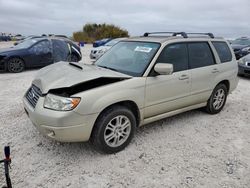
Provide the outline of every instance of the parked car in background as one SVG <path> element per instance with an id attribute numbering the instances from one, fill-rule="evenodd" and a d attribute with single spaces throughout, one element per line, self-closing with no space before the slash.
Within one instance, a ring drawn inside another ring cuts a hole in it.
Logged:
<path id="1" fill-rule="evenodd" d="M 97 47 L 105 45 L 105 44 L 111 40 L 113 39 L 111 38 L 106 38 L 104 39 L 95 41 L 93 44 L 93 47 Z"/>
<path id="2" fill-rule="evenodd" d="M 239 71 L 238 74 L 240 76 L 250 76 L 250 54 L 247 55 L 238 60 Z"/>
<path id="3" fill-rule="evenodd" d="M 10 36 L 0 35 L 0 41 L 7 41 L 5 42 L 10 41 L 11 41 L 11 37 Z"/>
<path id="4" fill-rule="evenodd" d="M 250 38 L 246 37 L 242 37 L 240 38 L 239 38 L 235 40 L 231 41 L 231 45 L 233 49 L 237 60 L 241 58 L 250 53 Z"/>
<path id="5" fill-rule="evenodd" d="M 14 39 L 18 41 L 21 40 L 22 40 L 26 37 L 21 35 L 22 34 L 18 34 L 14 36 Z"/>
<path id="6" fill-rule="evenodd" d="M 92 49 L 90 54 L 90 58 L 92 59 L 96 59 L 97 60 L 99 58 L 108 50 L 114 45 L 118 43 L 120 41 L 125 39 L 127 38 L 118 38 L 114 39 L 108 42 L 102 46 L 97 47 Z"/>
<path id="7" fill-rule="evenodd" d="M 137 127 L 171 116 L 190 110 L 204 107 L 209 114 L 218 114 L 223 108 L 229 95 L 238 85 L 238 66 L 232 49 L 227 41 L 221 38 L 216 38 L 210 33 L 205 38 L 199 34 L 195 37 L 188 37 L 188 33 L 173 33 L 170 37 L 168 31 L 166 36 L 155 36 L 146 32 L 143 37 L 136 37 L 119 42 L 108 51 L 92 65 L 88 65 L 72 63 L 60 63 L 60 70 L 56 64 L 41 69 L 32 82 L 23 99 L 25 111 L 37 129 L 44 135 L 52 139 L 65 142 L 77 142 L 90 140 L 96 148 L 102 152 L 109 153 L 119 152 L 127 146 L 133 137 Z"/>
<path id="8" fill-rule="evenodd" d="M 13 47 L 6 49 L 0 49 L 0 69 L 5 70 L 16 73 L 21 72 L 26 68 L 41 67 L 54 63 L 61 61 L 70 61 L 75 62 L 80 61 L 82 57 L 81 52 L 79 47 L 70 40 L 68 39 L 45 37 L 41 38 L 35 38 L 24 41 Z"/>

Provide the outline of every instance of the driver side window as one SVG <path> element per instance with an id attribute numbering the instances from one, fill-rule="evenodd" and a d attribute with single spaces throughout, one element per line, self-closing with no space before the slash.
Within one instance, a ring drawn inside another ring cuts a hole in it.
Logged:
<path id="1" fill-rule="evenodd" d="M 30 51 L 35 54 L 38 55 L 46 54 L 51 52 L 52 50 L 50 42 L 48 40 L 44 40 L 44 41 L 39 42 L 32 47 L 31 47 Z"/>
<path id="2" fill-rule="evenodd" d="M 173 72 L 177 72 L 187 70 L 188 68 L 188 53 L 187 44 L 183 43 L 175 43 L 177 44 L 172 44 L 168 45 L 163 49 L 156 62 L 157 63 L 166 63 L 173 64 Z"/>

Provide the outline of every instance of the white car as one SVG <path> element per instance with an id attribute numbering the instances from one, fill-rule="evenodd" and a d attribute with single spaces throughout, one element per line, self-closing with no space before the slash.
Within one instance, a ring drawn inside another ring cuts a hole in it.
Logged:
<path id="1" fill-rule="evenodd" d="M 196 108 L 205 108 L 208 113 L 213 114 L 219 113 L 223 109 L 228 95 L 237 87 L 238 81 L 237 75 L 238 71 L 238 66 L 232 49 L 227 41 L 221 38 L 216 38 L 211 34 L 206 37 L 188 37 L 188 33 L 174 33 L 170 36 L 157 36 L 147 33 L 142 37 L 136 37 L 119 42 L 108 51 L 92 65 L 86 64 L 64 62 L 45 67 L 39 71 L 23 99 L 25 111 L 33 123 L 41 133 L 55 140 L 67 142 L 91 141 L 98 150 L 108 153 L 115 153 L 125 148 L 130 142 L 137 128 L 143 125 Z"/>
<path id="2" fill-rule="evenodd" d="M 115 39 L 114 39 L 105 44 L 105 45 L 94 48 L 91 50 L 90 57 L 92 60 L 96 60 L 98 59 L 108 50 L 114 45 L 123 40 L 127 38 L 117 38 Z"/>

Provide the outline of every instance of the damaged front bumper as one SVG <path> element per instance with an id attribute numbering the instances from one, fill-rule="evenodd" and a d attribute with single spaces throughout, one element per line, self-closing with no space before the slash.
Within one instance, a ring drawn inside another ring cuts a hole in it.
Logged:
<path id="1" fill-rule="evenodd" d="M 44 97 L 40 97 L 34 109 L 33 107 L 32 107 L 25 97 L 23 99 L 24 107 L 25 111 L 32 122 L 37 129 L 44 135 L 58 141 L 65 142 L 75 142 L 88 141 L 90 137 L 94 124 L 98 114 L 82 115 L 76 112 L 72 111 L 63 112 L 59 111 L 50 110 L 43 107 Z"/>

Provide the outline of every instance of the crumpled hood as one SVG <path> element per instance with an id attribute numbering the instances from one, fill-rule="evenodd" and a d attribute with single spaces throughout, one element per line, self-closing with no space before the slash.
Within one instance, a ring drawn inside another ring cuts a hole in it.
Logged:
<path id="1" fill-rule="evenodd" d="M 48 93 L 49 90 L 53 89 L 69 87 L 73 86 L 77 84 L 86 82 L 94 79 L 103 78 L 131 78 L 131 76 L 100 67 L 93 65 L 88 65 L 81 63 L 73 63 L 71 64 L 67 62 L 59 62 L 46 67 L 40 70 L 36 76 L 32 83 L 42 90 L 40 91 L 44 94 Z M 78 67 L 75 66 L 79 66 L 83 68 L 82 69 Z"/>

